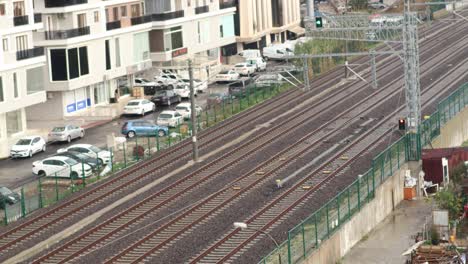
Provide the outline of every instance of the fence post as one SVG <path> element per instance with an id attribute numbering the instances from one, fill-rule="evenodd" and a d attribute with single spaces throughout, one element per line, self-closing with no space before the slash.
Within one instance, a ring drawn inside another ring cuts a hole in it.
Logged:
<path id="1" fill-rule="evenodd" d="M 256 85 L 254 86 L 254 90 L 255 104 L 259 103 L 258 102 L 257 93 Z"/>
<path id="2" fill-rule="evenodd" d="M 351 211 L 350 198 L 350 187 L 348 187 L 347 190 L 347 194 L 348 206 L 348 210 L 347 219 L 349 219 L 351 215 Z"/>
<path id="3" fill-rule="evenodd" d="M 200 130 L 200 122 L 202 114 L 201 112 L 200 114 L 200 118 L 197 118 L 197 128 L 199 132 Z"/>
<path id="4" fill-rule="evenodd" d="M 315 247 L 318 248 L 318 232 L 317 225 L 318 227 L 317 222 L 317 213 L 314 213 L 314 218 L 315 234 Z"/>
<path id="5" fill-rule="evenodd" d="M 135 136 L 135 146 L 133 151 L 136 156 L 137 161 L 139 161 L 139 153 L 138 149 L 139 151 L 138 144 L 138 136 Z"/>
<path id="6" fill-rule="evenodd" d="M 326 214 L 327 230 L 327 236 L 328 238 L 330 237 L 330 233 L 329 218 L 329 203 L 327 203 L 326 206 Z"/>
<path id="7" fill-rule="evenodd" d="M 288 263 L 292 263 L 291 260 L 291 238 L 289 230 L 288 233 L 288 239 L 287 237 L 288 244 L 287 242 L 288 248 L 287 246 L 288 254 Z M 278 254 L 280 254 L 279 249 L 280 248 L 277 248 Z"/>
<path id="8" fill-rule="evenodd" d="M 225 99 L 223 99 L 222 104 L 223 118 L 223 120 L 226 119 L 225 108 Z"/>
<path id="9" fill-rule="evenodd" d="M 218 123 L 217 122 L 216 106 L 215 104 L 213 108 L 214 116 L 214 124 Z"/>
<path id="10" fill-rule="evenodd" d="M 156 146 L 158 153 L 160 150 L 160 146 L 159 135 L 159 131 L 156 131 Z"/>
<path id="11" fill-rule="evenodd" d="M 171 135 L 169 129 L 168 132 L 169 133 L 168 136 L 168 144 L 170 148 L 171 145 Z"/>
<path id="12" fill-rule="evenodd" d="M 367 202 L 369 202 L 371 197 L 371 195 L 369 181 L 370 174 L 367 174 L 367 181 L 366 179 L 368 193 L 367 194 Z"/>
<path id="13" fill-rule="evenodd" d="M 42 192 L 42 188 L 41 177 L 38 177 L 38 181 L 39 197 L 39 208 L 43 208 Z"/>
<path id="14" fill-rule="evenodd" d="M 7 225 L 8 225 L 8 221 L 7 204 L 6 199 L 2 199 L 2 205 L 4 209 L 4 224 Z"/>
<path id="15" fill-rule="evenodd" d="M 205 109 L 206 124 L 207 129 L 209 126 L 209 122 L 208 109 Z"/>
<path id="16" fill-rule="evenodd" d="M 55 173 L 55 183 L 56 197 L 56 201 L 60 200 L 59 199 L 58 183 L 57 173 Z"/>
<path id="17" fill-rule="evenodd" d="M 385 167 L 385 156 L 382 157 L 384 158 L 380 160 L 382 160 L 381 163 L 381 179 L 380 183 L 382 184 L 383 180 L 384 182 Z"/>
<path id="18" fill-rule="evenodd" d="M 374 166 L 375 168 L 374 160 L 372 160 L 371 174 L 372 176 L 372 198 L 376 197 L 375 196 L 375 171 Z"/>
<path id="19" fill-rule="evenodd" d="M 361 204 L 360 196 L 361 198 L 360 189 L 360 179 L 358 176 L 357 181 L 357 185 L 358 189 L 357 187 L 358 201 L 358 208 L 360 212 L 361 206 L 360 202 Z"/>
<path id="20" fill-rule="evenodd" d="M 113 161 L 114 163 L 113 157 L 114 153 L 113 151 L 113 147 L 111 147 L 110 150 L 110 161 L 111 171 L 113 174 L 114 170 L 114 166 Z M 98 174 L 98 180 L 99 178 L 99 172 Z"/>
<path id="21" fill-rule="evenodd" d="M 398 142 L 397 145 L 397 164 L 399 170 L 400 167 L 400 142 Z"/>
<path id="22" fill-rule="evenodd" d="M 123 144 L 123 148 L 124 164 L 124 168 L 128 167 L 127 166 L 126 150 L 126 144 L 127 146 L 126 142 L 122 143 Z"/>
<path id="23" fill-rule="evenodd" d="M 301 226 L 302 231 L 303 247 L 303 256 L 305 260 L 306 257 L 306 249 L 305 234 L 304 223 L 302 223 Z"/>
<path id="24" fill-rule="evenodd" d="M 150 138 L 148 135 L 147 139 L 148 151 L 148 158 L 151 157 L 151 147 Z"/>
<path id="25" fill-rule="evenodd" d="M 21 205 L 21 213 L 23 219 L 26 215 L 25 201 L 24 194 L 24 187 L 22 187 L 21 190 L 21 201 L 20 199 Z"/>
<path id="26" fill-rule="evenodd" d="M 231 112 L 231 116 L 235 115 L 234 114 L 234 105 L 232 95 L 230 95 L 229 99 L 230 97 Z"/>
<path id="27" fill-rule="evenodd" d="M 177 128 L 179 136 L 179 141 L 183 140 L 182 139 L 182 136 L 180 127 L 181 123 L 180 125 L 180 120 L 178 120 L 177 123 Z"/>
<path id="28" fill-rule="evenodd" d="M 86 186 L 85 177 L 84 163 L 82 160 L 81 164 L 82 162 L 82 184 L 84 188 Z"/>
<path id="29" fill-rule="evenodd" d="M 262 90 L 262 100 L 265 100 L 265 87 L 263 87 Z"/>

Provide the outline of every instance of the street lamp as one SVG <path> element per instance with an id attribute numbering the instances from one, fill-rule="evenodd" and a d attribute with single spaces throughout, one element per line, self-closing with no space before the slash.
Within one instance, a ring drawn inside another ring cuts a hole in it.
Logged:
<path id="1" fill-rule="evenodd" d="M 278 252 L 278 256 L 279 264 L 283 263 L 282 262 L 281 259 L 281 255 L 279 251 L 279 245 L 277 241 L 268 233 L 262 230 L 251 227 L 249 227 L 246 223 L 242 222 L 235 222 L 233 223 L 234 227 L 244 229 L 251 229 L 257 232 L 259 232 L 265 235 L 271 239 L 274 243 L 276 246 Z"/>

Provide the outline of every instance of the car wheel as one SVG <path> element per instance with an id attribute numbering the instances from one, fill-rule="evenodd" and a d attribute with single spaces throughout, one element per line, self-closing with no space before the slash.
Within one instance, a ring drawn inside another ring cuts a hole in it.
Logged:
<path id="1" fill-rule="evenodd" d="M 97 161 L 98 166 L 101 167 L 103 166 L 104 162 L 101 158 L 98 158 Z"/>
<path id="2" fill-rule="evenodd" d="M 67 138 L 67 142 L 70 143 L 71 141 L 71 136 L 68 136 Z"/>
<path id="3" fill-rule="evenodd" d="M 72 171 L 70 175 L 70 178 L 73 179 L 78 179 L 78 173 L 74 171 Z"/>
<path id="4" fill-rule="evenodd" d="M 43 145 L 42 150 L 42 152 L 45 152 L 46 150 L 46 145 Z"/>
<path id="5" fill-rule="evenodd" d="M 45 171 L 42 171 L 42 170 L 38 172 L 38 176 L 41 177 L 45 177 L 46 175 Z"/>
<path id="6" fill-rule="evenodd" d="M 127 137 L 130 138 L 132 138 L 136 136 L 136 133 L 134 131 L 130 131 L 127 133 Z"/>
<path id="7" fill-rule="evenodd" d="M 169 85 L 167 86 L 168 90 L 173 90 L 174 88 L 174 86 L 173 85 Z"/>
<path id="8" fill-rule="evenodd" d="M 30 158 L 32 158 L 33 154 L 32 150 L 30 150 L 28 156 Z"/>
<path id="9" fill-rule="evenodd" d="M 142 116 L 146 115 L 145 114 L 144 108 L 143 110 L 142 108 L 141 115 Z"/>
<path id="10" fill-rule="evenodd" d="M 161 137 L 165 136 L 165 131 L 163 130 L 159 130 L 158 132 L 158 136 Z"/>
<path id="11" fill-rule="evenodd" d="M 85 134 L 84 131 L 81 131 L 80 136 L 80 138 L 83 138 Z"/>

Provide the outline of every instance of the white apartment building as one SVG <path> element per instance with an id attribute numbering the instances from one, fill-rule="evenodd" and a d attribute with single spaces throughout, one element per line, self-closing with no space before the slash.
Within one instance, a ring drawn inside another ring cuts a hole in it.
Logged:
<path id="1" fill-rule="evenodd" d="M 47 93 L 47 101 L 29 108 L 27 112 L 29 120 L 62 120 L 68 116 L 79 115 L 80 113 L 96 106 L 109 104 L 122 96 L 126 96 L 133 81 L 134 74 L 151 67 L 149 48 L 149 31 L 152 25 L 144 16 L 145 9 L 144 2 L 137 0 L 34 0 L 35 13 L 41 13 L 44 28 L 34 33 L 35 44 L 45 48 L 45 53 L 47 64 L 43 76 Z"/>
<path id="2" fill-rule="evenodd" d="M 235 23 L 236 27 L 237 45 L 237 53 L 244 49 L 260 49 L 275 42 L 283 42 L 288 39 L 294 38 L 305 33 L 304 28 L 300 27 L 301 16 L 300 11 L 300 0 L 238 0 L 236 1 L 238 11 Z"/>
<path id="3" fill-rule="evenodd" d="M 198 78 L 205 79 L 215 75 L 220 68 L 223 47 L 228 46 L 235 43 L 234 16 L 236 9 L 234 1 L 210 0 L 145 0 L 147 12 L 152 14 L 152 29 L 150 33 L 150 44 L 151 58 L 155 67 L 160 68 L 186 68 L 188 58 L 193 59 L 196 68 L 195 73 Z"/>
<path id="4" fill-rule="evenodd" d="M 24 136 L 27 131 L 27 109 L 42 102 L 46 101 L 46 92 L 44 91 L 43 74 L 45 59 L 43 48 L 36 48 L 33 41 L 33 31 L 43 27 L 39 16 L 35 16 L 33 10 L 33 0 L 0 0 L 0 37 L 1 41 L 0 56 L 0 157 L 8 157 L 9 153 L 9 146 L 15 143 L 19 137 Z"/>

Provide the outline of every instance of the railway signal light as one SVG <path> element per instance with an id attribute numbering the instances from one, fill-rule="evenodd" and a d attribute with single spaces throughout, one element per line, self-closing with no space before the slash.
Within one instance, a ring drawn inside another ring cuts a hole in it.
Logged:
<path id="1" fill-rule="evenodd" d="M 400 130 L 406 130 L 406 120 L 404 119 L 399 119 L 398 123 L 399 129 Z"/>
<path id="2" fill-rule="evenodd" d="M 323 24 L 322 17 L 316 17 L 315 20 L 316 28 L 322 28 L 323 26 Z"/>

